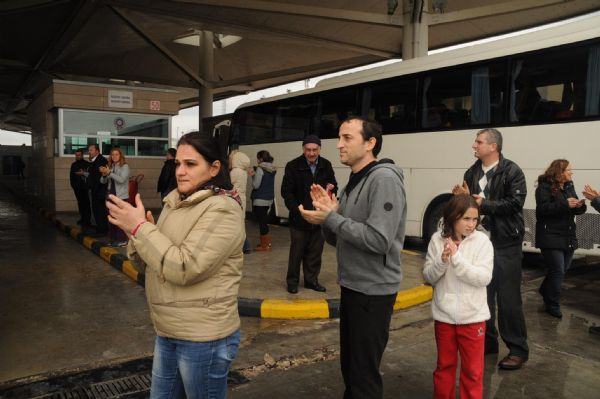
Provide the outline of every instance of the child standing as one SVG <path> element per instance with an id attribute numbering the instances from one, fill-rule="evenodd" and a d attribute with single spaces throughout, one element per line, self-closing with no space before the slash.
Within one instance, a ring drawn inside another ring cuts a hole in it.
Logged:
<path id="1" fill-rule="evenodd" d="M 443 215 L 443 229 L 433 235 L 430 242 L 423 272 L 425 280 L 434 287 L 432 311 L 435 322 L 435 334 L 438 353 L 437 367 L 434 373 L 434 398 L 454 398 L 457 362 L 459 352 L 461 360 L 460 381 L 460 399 L 475 398 L 483 398 L 483 388 L 485 321 L 490 318 L 486 287 L 492 279 L 493 261 L 493 248 L 488 236 L 476 229 L 479 223 L 479 207 L 474 198 L 466 194 L 454 195 L 446 205 Z"/>

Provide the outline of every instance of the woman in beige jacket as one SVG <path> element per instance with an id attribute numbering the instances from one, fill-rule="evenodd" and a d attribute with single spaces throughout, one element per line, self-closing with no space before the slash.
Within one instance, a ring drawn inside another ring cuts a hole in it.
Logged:
<path id="1" fill-rule="evenodd" d="M 215 141 L 197 132 L 184 135 L 178 142 L 176 159 L 177 190 L 172 191 L 165 199 L 165 205 L 155 226 L 150 212 L 146 213 L 138 194 L 135 208 L 114 196 L 110 196 L 107 206 L 110 212 L 109 220 L 123 229 L 130 235 L 129 255 L 142 261 L 146 269 L 145 287 L 151 315 L 157 335 L 154 353 L 151 398 L 178 398 L 225 398 L 229 365 L 236 356 L 240 338 L 237 299 L 243 261 L 242 244 L 244 240 L 243 215 L 240 199 L 232 189 L 227 168 Z"/>

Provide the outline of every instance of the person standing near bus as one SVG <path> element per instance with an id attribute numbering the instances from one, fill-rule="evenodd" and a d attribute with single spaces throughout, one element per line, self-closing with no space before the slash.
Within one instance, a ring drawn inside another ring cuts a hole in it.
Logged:
<path id="1" fill-rule="evenodd" d="M 585 200 L 579 200 L 576 193 L 572 179 L 573 174 L 571 164 L 566 159 L 558 159 L 553 161 L 543 174 L 539 176 L 535 194 L 536 200 L 536 247 L 540 249 L 546 264 L 547 270 L 546 276 L 539 289 L 545 303 L 545 312 L 554 317 L 562 318 L 562 313 L 560 309 L 560 298 L 561 286 L 566 272 L 570 266 L 577 244 L 575 215 L 580 215 L 586 212 Z"/>
<path id="2" fill-rule="evenodd" d="M 230 178 L 235 190 L 237 191 L 241 201 L 245 218 L 246 210 L 246 198 L 248 175 L 248 170 L 250 170 L 251 161 L 249 157 L 244 153 L 236 149 L 230 152 L 229 157 Z M 251 253 L 251 244 L 246 236 L 243 246 L 243 253 L 246 254 Z"/>
<path id="3" fill-rule="evenodd" d="M 494 259 L 493 278 L 487 288 L 488 304 L 491 316 L 486 325 L 485 354 L 498 353 L 498 330 L 495 325 L 496 301 L 498 305 L 498 326 L 501 337 L 509 349 L 509 354 L 502 359 L 498 365 L 501 369 L 512 370 L 520 369 L 528 359 L 529 352 L 526 327 L 521 298 L 522 264 L 522 244 L 524 233 L 523 207 L 527 191 L 525 177 L 520 167 L 502 155 L 502 135 L 497 129 L 489 128 L 478 131 L 472 148 L 477 161 L 465 172 L 462 186 L 457 185 L 452 189 L 453 194 L 471 194 L 476 200 L 483 216 L 481 224 L 484 231 L 489 235 L 494 248 Z"/>
<path id="4" fill-rule="evenodd" d="M 259 224 L 260 238 L 260 242 L 255 249 L 257 251 L 271 251 L 272 247 L 272 240 L 269 234 L 268 219 L 269 210 L 274 200 L 274 181 L 276 169 L 272 162 L 274 160 L 268 151 L 262 150 L 257 153 L 257 167 L 249 172 L 252 179 L 253 189 L 251 196 L 253 207 L 253 212 L 257 219 Z"/>
<path id="5" fill-rule="evenodd" d="M 389 336 L 389 325 L 401 279 L 401 252 L 405 238 L 406 204 L 402 170 L 389 159 L 376 160 L 382 146 L 381 126 L 375 122 L 358 117 L 350 117 L 340 124 L 338 146 L 341 163 L 350 167 L 352 172 L 347 185 L 340 195 L 339 203 L 335 195 L 330 196 L 324 188 L 317 184 L 311 186 L 311 195 L 315 210 L 306 210 L 299 204 L 300 213 L 309 223 L 321 225 L 325 240 L 336 247 L 338 266 L 338 281 L 341 287 L 340 314 L 340 363 L 345 386 L 344 398 L 383 398 L 383 385 L 379 367 Z"/>
<path id="6" fill-rule="evenodd" d="M 432 306 L 432 314 L 435 321 L 435 335 L 438 355 L 436 369 L 434 373 L 434 398 L 455 398 L 456 370 L 460 353 L 460 398 L 483 398 L 485 322 L 490 316 L 487 300 L 486 287 L 492 279 L 493 261 L 493 247 L 487 235 L 476 229 L 480 219 L 479 208 L 474 198 L 466 194 L 453 196 L 444 208 L 442 231 L 437 232 L 431 237 L 423 270 L 424 279 L 434 287 Z"/>
<path id="7" fill-rule="evenodd" d="M 320 292 L 325 292 L 326 288 L 319 283 L 318 279 L 320 271 L 324 239 L 319 225 L 310 224 L 303 219 L 298 208 L 301 203 L 305 209 L 313 209 L 310 193 L 312 184 L 317 184 L 326 189 L 329 185 L 330 191 L 335 194 L 337 190 L 337 184 L 331 163 L 326 159 L 320 156 L 321 140 L 315 135 L 310 135 L 305 137 L 302 144 L 303 154 L 287 163 L 281 189 L 281 195 L 289 212 L 290 248 L 286 281 L 287 285 L 287 291 L 292 294 L 297 294 L 300 275 L 300 266 L 302 262 L 305 287 Z"/>

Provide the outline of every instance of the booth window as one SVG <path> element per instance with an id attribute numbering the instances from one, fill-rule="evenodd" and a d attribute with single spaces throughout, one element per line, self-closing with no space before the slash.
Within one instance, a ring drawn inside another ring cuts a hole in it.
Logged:
<path id="1" fill-rule="evenodd" d="M 59 109 L 59 128 L 62 147 L 62 155 L 74 154 L 79 149 L 86 151 L 89 144 L 98 144 L 102 154 L 108 155 L 112 148 L 119 147 L 126 156 L 163 156 L 169 146 L 169 138 L 170 116 L 164 115 L 153 115 L 65 109 Z"/>

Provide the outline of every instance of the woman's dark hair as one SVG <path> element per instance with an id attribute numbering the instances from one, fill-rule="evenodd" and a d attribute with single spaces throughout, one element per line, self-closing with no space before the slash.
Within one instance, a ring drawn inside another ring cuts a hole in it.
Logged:
<path id="1" fill-rule="evenodd" d="M 340 125 L 355 120 L 360 121 L 362 124 L 361 134 L 364 141 L 368 141 L 371 137 L 376 139 L 376 141 L 372 151 L 374 157 L 377 157 L 382 147 L 382 129 L 380 124 L 373 120 L 364 118 L 359 116 L 351 116 L 344 120 Z"/>
<path id="2" fill-rule="evenodd" d="M 267 162 L 269 163 L 273 162 L 274 158 L 271 156 L 269 152 L 265 150 L 262 150 L 257 153 L 257 159 L 261 159 L 263 162 Z"/>
<path id="3" fill-rule="evenodd" d="M 454 228 L 455 222 L 461 218 L 466 213 L 468 209 L 473 208 L 477 209 L 478 215 L 477 226 L 480 222 L 480 211 L 479 206 L 476 201 L 471 195 L 465 194 L 459 194 L 453 196 L 446 204 L 443 211 L 443 226 L 441 235 L 445 238 L 453 238 L 455 233 Z"/>
<path id="4" fill-rule="evenodd" d="M 555 159 L 550 165 L 543 174 L 538 177 L 538 183 L 547 182 L 551 184 L 552 192 L 557 192 L 565 181 L 564 180 L 564 175 L 563 175 L 569 164 L 569 161 L 565 159 Z"/>
<path id="5" fill-rule="evenodd" d="M 233 189 L 230 179 L 226 157 L 225 157 L 220 153 L 219 146 L 216 140 L 207 134 L 196 131 L 185 134 L 181 137 L 177 144 L 177 148 L 181 145 L 190 145 L 210 164 L 217 160 L 220 161 L 221 166 L 217 175 L 207 182 L 203 184 L 203 187 L 211 185 L 224 189 L 229 190 Z"/>

